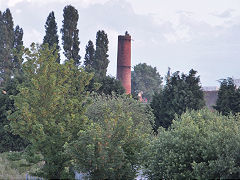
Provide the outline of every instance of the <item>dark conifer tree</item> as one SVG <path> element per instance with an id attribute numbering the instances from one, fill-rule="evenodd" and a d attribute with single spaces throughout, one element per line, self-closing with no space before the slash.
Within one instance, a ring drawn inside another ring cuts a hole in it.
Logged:
<path id="1" fill-rule="evenodd" d="M 14 31 L 14 47 L 16 51 L 16 53 L 19 53 L 20 52 L 23 45 L 23 29 L 21 28 L 17 25 Z M 21 65 L 23 60 L 22 58 L 16 55 L 14 55 L 13 62 L 14 70 L 16 71 L 13 73 L 19 73 L 17 74 L 21 73 L 22 69 Z"/>
<path id="2" fill-rule="evenodd" d="M 78 12 L 73 6 L 69 5 L 64 8 L 63 13 L 64 20 L 63 21 L 63 26 L 61 30 L 62 36 L 62 41 L 64 52 L 65 57 L 66 55 L 67 60 L 74 59 L 75 63 L 75 65 L 79 65 L 80 64 L 80 60 L 81 58 L 79 54 L 79 49 L 80 51 L 79 45 L 80 43 L 78 35 L 79 31 L 77 28 L 78 19 L 79 17 Z"/>
<path id="3" fill-rule="evenodd" d="M 23 81 L 23 77 L 21 73 L 20 74 L 21 68 L 22 58 L 14 53 L 14 47 L 17 54 L 19 53 L 23 44 L 22 37 L 23 39 L 23 30 L 18 26 L 14 29 L 13 23 L 13 19 L 11 13 L 9 9 L 2 13 L 0 11 L 0 88 L 0 136 L 3 140 L 0 140 L 0 152 L 9 151 L 23 150 L 28 143 L 18 136 L 14 135 L 9 131 L 4 128 L 4 127 L 9 125 L 9 121 L 7 119 L 7 112 L 10 110 L 15 111 L 14 107 L 14 103 L 10 96 L 18 94 L 17 85 Z M 13 78 L 10 77 L 13 76 Z"/>
<path id="4" fill-rule="evenodd" d="M 113 91 L 116 94 L 120 95 L 125 93 L 125 90 L 120 81 L 116 79 L 115 78 L 110 76 L 105 76 L 107 77 L 102 78 L 100 82 L 101 84 L 100 88 L 96 91 L 97 93 L 101 94 L 112 95 Z"/>
<path id="5" fill-rule="evenodd" d="M 3 74 L 4 76 L 4 60 L 3 62 L 4 56 L 4 46 L 5 36 L 4 31 L 5 33 L 5 27 L 4 25 L 2 12 L 0 10 L 0 86 L 2 82 L 4 77 Z"/>
<path id="6" fill-rule="evenodd" d="M 84 63 L 85 69 L 89 72 L 93 71 L 92 66 L 92 65 L 94 61 L 95 55 L 95 51 L 93 42 L 90 40 L 89 40 L 87 45 L 86 46 L 86 53 L 84 59 Z"/>
<path id="7" fill-rule="evenodd" d="M 20 151 L 24 149 L 29 143 L 18 135 L 14 135 L 9 128 L 9 120 L 7 119 L 8 111 L 10 111 L 14 112 L 15 110 L 14 102 L 10 97 L 10 96 L 19 94 L 18 93 L 17 87 L 21 82 L 22 84 L 22 78 L 13 78 L 4 83 L 4 87 L 0 88 L 0 138 L 1 136 L 0 145 L 0 153 L 4 152 L 13 151 Z M 7 129 L 4 127 L 8 127 Z"/>
<path id="8" fill-rule="evenodd" d="M 109 62 L 108 57 L 110 56 L 107 54 L 108 50 L 108 43 L 109 43 L 107 35 L 103 30 L 101 32 L 100 29 L 97 33 L 96 38 L 96 47 L 95 58 L 94 62 L 92 66 L 94 68 L 96 76 L 98 76 L 98 78 L 104 78 L 106 75 L 107 69 Z"/>
<path id="9" fill-rule="evenodd" d="M 6 80 L 10 78 L 12 74 L 13 65 L 13 61 L 12 50 L 14 46 L 14 34 L 13 19 L 11 13 L 9 9 L 8 10 L 7 8 L 5 12 L 1 13 L 0 22 L 0 62 L 1 78 L 4 80 Z"/>
<path id="10" fill-rule="evenodd" d="M 216 106 L 214 107 L 217 111 L 222 113 L 224 115 L 228 115 L 231 113 L 235 114 L 240 112 L 240 89 L 235 86 L 234 81 L 232 78 L 227 78 L 229 79 L 223 79 L 221 82 L 220 88 L 218 92 L 218 98 L 216 102 Z"/>
<path id="11" fill-rule="evenodd" d="M 188 75 L 183 74 L 179 76 L 179 72 L 174 73 L 169 79 L 167 83 L 161 92 L 155 94 L 152 99 L 151 105 L 154 114 L 156 118 L 155 121 L 155 131 L 160 126 L 167 128 L 171 125 L 172 121 L 176 115 L 180 115 L 188 110 L 186 109 L 191 109 L 196 110 L 200 109 L 205 105 L 204 100 L 203 92 L 200 85 L 200 76 L 196 77 L 196 71 L 190 70 Z"/>
<path id="12" fill-rule="evenodd" d="M 55 43 L 56 47 L 56 50 L 59 51 L 60 49 L 58 36 L 57 29 L 57 24 L 55 20 L 54 12 L 52 12 L 54 11 L 50 12 L 45 25 L 45 31 L 46 33 L 43 40 L 43 44 L 47 43 L 51 49 L 54 45 Z M 58 52 L 58 57 L 57 62 L 60 63 L 60 55 Z"/>
<path id="13" fill-rule="evenodd" d="M 96 40 L 96 44 L 97 50 L 94 49 L 94 45 L 92 41 L 90 39 L 86 47 L 86 53 L 84 59 L 85 70 L 89 72 L 94 72 L 95 76 L 94 77 L 90 82 L 88 89 L 90 91 L 94 91 L 100 94 L 107 94 L 111 95 L 113 91 L 116 94 L 122 94 L 126 91 L 125 90 L 120 81 L 115 79 L 114 77 L 106 76 L 107 67 L 109 62 L 107 58 L 108 57 L 107 53 L 108 49 L 108 43 L 107 34 L 103 31 L 98 31 Z M 100 87 L 96 89 L 96 84 L 100 85 Z"/>

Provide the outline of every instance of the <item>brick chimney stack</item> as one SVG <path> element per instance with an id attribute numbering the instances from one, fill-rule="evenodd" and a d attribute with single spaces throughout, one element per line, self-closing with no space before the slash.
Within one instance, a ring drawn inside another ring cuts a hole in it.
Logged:
<path id="1" fill-rule="evenodd" d="M 121 81 L 122 84 L 125 89 L 125 93 L 127 94 L 131 94 L 131 36 L 130 36 L 127 31 L 123 37 L 123 35 L 119 35 L 118 38 L 118 44 L 117 63 L 117 79 Z"/>

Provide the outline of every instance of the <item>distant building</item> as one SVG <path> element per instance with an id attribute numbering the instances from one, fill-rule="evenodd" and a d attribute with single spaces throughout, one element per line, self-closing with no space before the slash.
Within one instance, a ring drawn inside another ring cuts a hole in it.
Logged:
<path id="1" fill-rule="evenodd" d="M 205 91 L 218 91 L 219 89 L 219 87 L 215 86 L 206 86 L 202 87 L 202 90 Z"/>
<path id="2" fill-rule="evenodd" d="M 218 96 L 219 87 L 215 86 L 206 86 L 208 87 L 203 87 L 202 89 L 204 93 L 204 98 L 206 105 L 209 109 L 213 109 L 213 106 L 217 105 L 216 104 L 216 103 Z M 233 77 L 233 81 L 236 86 L 236 88 L 239 88 L 240 86 L 240 79 L 234 79 Z"/>
<path id="3" fill-rule="evenodd" d="M 210 109 L 213 109 L 213 106 L 217 105 L 216 104 L 217 99 L 218 97 L 218 93 L 219 87 L 215 86 L 206 86 L 202 87 L 202 89 L 204 93 L 204 98 L 206 106 Z"/>
<path id="4" fill-rule="evenodd" d="M 217 105 L 216 104 L 216 103 L 218 96 L 218 90 L 213 90 L 211 91 L 203 91 L 204 93 L 204 98 L 206 106 L 210 109 L 213 109 L 213 106 Z"/>
<path id="5" fill-rule="evenodd" d="M 138 100 L 143 103 L 148 103 L 148 99 L 147 98 L 143 98 L 142 95 L 143 95 L 143 91 L 140 91 L 138 94 Z"/>

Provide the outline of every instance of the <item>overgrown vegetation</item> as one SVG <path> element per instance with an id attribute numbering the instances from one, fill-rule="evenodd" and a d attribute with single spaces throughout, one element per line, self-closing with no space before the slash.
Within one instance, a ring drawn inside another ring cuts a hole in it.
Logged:
<path id="1" fill-rule="evenodd" d="M 41 45 L 32 44 L 30 49 L 22 47 L 23 30 L 18 26 L 14 29 L 12 15 L 8 8 L 4 13 L 0 12 L 0 150 L 0 179 L 25 179 L 27 173 L 49 179 L 73 179 L 75 171 L 85 173 L 89 179 L 134 179 L 141 170 L 150 179 L 240 179 L 240 125 L 239 104 L 240 90 L 236 88 L 232 79 L 222 80 L 216 107 L 217 112 L 204 109 L 203 93 L 201 89 L 200 78 L 195 70 L 190 70 L 189 74 L 169 73 L 166 85 L 162 86 L 162 79 L 156 68 L 144 63 L 136 65 L 132 74 L 133 97 L 143 90 L 143 98 L 151 100 L 150 104 L 143 103 L 135 99 L 130 95 L 124 95 L 124 89 L 119 81 L 106 74 L 109 62 L 108 55 L 108 37 L 105 31 L 99 30 L 96 35 L 95 48 L 92 40 L 88 42 L 83 64 L 81 64 L 79 52 L 80 48 L 79 31 L 77 27 L 79 15 L 77 9 L 70 5 L 64 8 L 63 17 L 62 36 L 65 61 L 61 60 L 59 53 L 60 49 L 54 12 L 50 12 L 45 25 L 46 34 Z"/>
<path id="2" fill-rule="evenodd" d="M 90 125 L 86 129 L 79 132 L 77 140 L 68 145 L 68 153 L 71 154 L 74 160 L 74 165 L 78 171 L 79 171 L 89 174 L 91 179 L 134 179 L 142 164 L 142 149 L 149 144 L 152 130 L 150 123 L 152 116 L 151 112 L 147 112 L 145 106 L 134 100 L 125 96 L 120 97 L 112 96 L 98 96 L 93 99 L 93 103 L 89 108 L 87 115 L 90 121 Z"/>
<path id="3" fill-rule="evenodd" d="M 235 86 L 234 81 L 232 78 L 227 78 L 229 79 L 224 79 L 221 81 L 220 88 L 218 92 L 218 97 L 215 108 L 218 112 L 220 112 L 224 115 L 228 115 L 231 113 L 235 114 L 240 112 L 240 89 Z"/>
<path id="4" fill-rule="evenodd" d="M 186 112 L 187 109 L 191 109 L 196 110 L 203 108 L 205 104 L 203 95 L 203 91 L 201 89 L 200 81 L 200 77 L 196 75 L 198 71 L 190 70 L 188 75 L 186 74 L 180 74 L 179 72 L 175 72 L 172 76 L 170 76 L 167 82 L 162 91 L 154 94 L 151 104 L 155 117 L 156 117 L 155 122 L 155 130 L 160 127 L 168 128 L 171 124 L 174 117 L 176 115 L 180 116 L 182 113 Z"/>
<path id="5" fill-rule="evenodd" d="M 29 162 L 29 161 L 26 156 L 27 155 L 22 152 L 6 152 L 0 154 L 0 179 L 26 179 L 26 175 L 30 172 L 34 173 L 35 172 L 43 165 L 43 162 L 35 163 Z"/>
<path id="6" fill-rule="evenodd" d="M 74 60 L 67 61 L 63 64 L 57 63 L 58 53 L 55 49 L 49 49 L 47 45 L 39 47 L 32 45 L 31 49 L 26 49 L 24 55 L 27 60 L 23 65 L 23 70 L 26 80 L 18 86 L 19 93 L 13 97 L 16 110 L 8 117 L 13 132 L 28 140 L 36 151 L 41 153 L 45 162 L 42 171 L 38 173 L 41 177 L 50 178 L 62 178 L 71 177 L 71 173 L 67 167 L 70 159 L 68 157 L 64 152 L 64 144 L 71 141 L 76 138 L 78 132 L 83 129 L 87 120 L 84 114 L 89 103 L 87 102 L 88 93 L 85 89 L 93 75 L 88 73 L 74 65 Z"/>
<path id="7" fill-rule="evenodd" d="M 169 130 L 166 130 L 162 128 L 159 129 L 159 133 L 156 140 L 152 141 L 147 151 L 147 157 L 146 155 L 147 162 L 146 166 L 147 174 L 150 179 L 238 179 L 240 175 L 240 163 L 239 159 L 240 147 L 240 116 L 238 115 L 223 116 L 216 112 L 211 112 L 206 109 L 196 111 L 188 111 L 180 117 L 175 119 Z"/>
<path id="8" fill-rule="evenodd" d="M 131 93 L 135 96 L 137 96 L 139 92 L 143 92 L 142 97 L 145 98 L 150 102 L 154 93 L 158 93 L 161 91 L 162 87 L 162 78 L 158 72 L 157 73 L 157 68 L 146 64 L 147 63 L 140 63 L 136 65 L 135 64 L 134 69 L 131 73 Z"/>

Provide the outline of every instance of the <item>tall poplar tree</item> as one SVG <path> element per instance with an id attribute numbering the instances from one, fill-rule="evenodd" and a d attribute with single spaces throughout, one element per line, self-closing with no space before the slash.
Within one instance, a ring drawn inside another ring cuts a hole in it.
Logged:
<path id="1" fill-rule="evenodd" d="M 23 29 L 18 26 L 16 26 L 15 30 L 14 27 L 13 18 L 9 9 L 6 9 L 6 11 L 2 13 L 0 11 L 0 76 L 1 80 L 5 81 L 10 79 L 10 77 L 16 75 L 14 74 L 18 73 L 21 68 L 21 65 L 22 61 L 21 57 L 14 55 L 13 50 L 15 48 L 17 53 L 21 51 L 21 47 L 23 44 L 22 37 L 23 39 Z"/>
<path id="2" fill-rule="evenodd" d="M 78 12 L 73 6 L 69 5 L 64 8 L 63 13 L 64 20 L 63 21 L 63 26 L 61 30 L 62 36 L 62 41 L 64 52 L 65 57 L 66 55 L 67 60 L 73 59 L 76 65 L 78 66 L 80 63 L 81 56 L 79 54 L 80 49 L 79 46 L 80 43 L 78 35 L 79 31 L 77 28 L 77 25 L 79 17 Z"/>
<path id="3" fill-rule="evenodd" d="M 14 46 L 14 34 L 13 19 L 11 13 L 9 9 L 6 9 L 6 11 L 0 14 L 0 38 L 0 62 L 1 78 L 4 80 L 6 80 L 10 78 L 12 74 L 13 65 L 12 60 L 12 50 Z"/>
<path id="4" fill-rule="evenodd" d="M 85 68 L 87 71 L 92 71 L 93 69 L 92 70 L 92 65 L 94 61 L 95 57 L 95 51 L 93 42 L 90 40 L 89 40 L 87 45 L 86 46 L 86 53 L 84 58 L 84 62 Z"/>
<path id="5" fill-rule="evenodd" d="M 13 151 L 21 150 L 25 148 L 28 143 L 20 137 L 18 135 L 14 135 L 11 131 L 6 130 L 4 127 L 10 124 L 7 119 L 7 115 L 9 110 L 15 111 L 14 105 L 14 101 L 9 97 L 18 93 L 17 86 L 23 80 L 21 71 L 22 57 L 16 54 L 20 52 L 22 48 L 23 42 L 22 40 L 23 36 L 23 30 L 18 26 L 14 29 L 13 19 L 10 10 L 6 8 L 6 11 L 2 13 L 0 11 L 0 138 L 1 136 L 0 145 L 0 152 L 8 151 L 12 150 Z"/>
<path id="6" fill-rule="evenodd" d="M 17 25 L 14 31 L 14 47 L 16 51 L 17 54 L 20 53 L 21 50 L 23 45 L 23 29 L 21 28 Z M 14 71 L 15 75 L 17 72 L 18 74 L 22 72 L 22 64 L 23 60 L 22 57 L 20 57 L 16 55 L 14 55 L 13 60 Z"/>
<path id="7" fill-rule="evenodd" d="M 56 50 L 59 51 L 60 49 L 58 36 L 57 31 L 57 24 L 55 18 L 54 12 L 52 12 L 54 11 L 50 12 L 47 18 L 47 20 L 45 26 L 45 33 L 46 33 L 44 37 L 43 42 L 45 44 L 47 43 L 51 49 L 55 44 L 56 46 Z M 58 55 L 57 62 L 60 63 L 60 55 L 58 52 Z"/>
<path id="8" fill-rule="evenodd" d="M 4 33 L 5 31 L 5 27 L 4 25 L 2 12 L 0 10 L 0 86 L 3 81 L 4 69 L 3 70 L 4 64 L 4 60 L 3 62 L 4 56 L 4 45 L 5 37 Z"/>
<path id="9" fill-rule="evenodd" d="M 106 75 L 107 69 L 109 62 L 108 57 L 110 56 L 106 53 L 108 53 L 108 47 L 109 41 L 107 35 L 103 30 L 101 31 L 99 30 L 96 35 L 96 46 L 95 59 L 93 65 L 92 65 L 95 70 L 95 75 L 99 77 L 97 78 L 104 78 Z"/>

